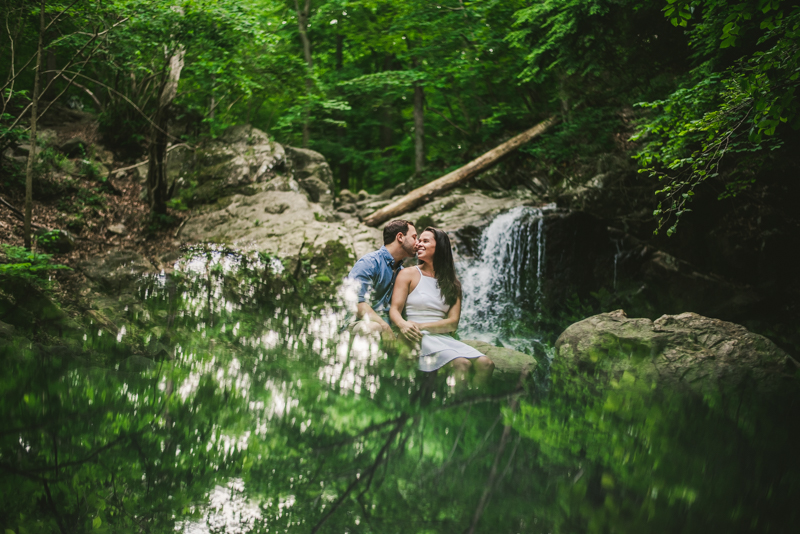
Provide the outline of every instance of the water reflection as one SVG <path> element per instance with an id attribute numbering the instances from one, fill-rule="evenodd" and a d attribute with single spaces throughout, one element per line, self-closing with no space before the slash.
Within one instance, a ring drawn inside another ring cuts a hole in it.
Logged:
<path id="1" fill-rule="evenodd" d="M 3 345 L 6 373 L 2 385 L 2 526 L 16 532 L 276 532 L 677 532 L 785 531 L 797 518 L 791 501 L 798 496 L 797 430 L 788 423 L 797 412 L 796 396 L 750 400 L 733 420 L 710 399 L 695 398 L 638 381 L 634 370 L 620 377 L 600 368 L 580 372 L 556 362 L 547 396 L 528 381 L 454 395 L 444 376 L 428 377 L 402 366 L 373 339 L 342 332 L 347 297 L 275 258 L 211 248 L 191 251 L 169 272 L 142 279 L 137 303 L 128 304 L 117 335 L 95 329 L 63 344 Z"/>

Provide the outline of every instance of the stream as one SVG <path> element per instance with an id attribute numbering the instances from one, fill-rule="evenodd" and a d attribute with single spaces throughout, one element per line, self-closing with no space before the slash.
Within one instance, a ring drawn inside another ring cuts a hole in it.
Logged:
<path id="1" fill-rule="evenodd" d="M 14 532 L 54 532 L 315 533 L 423 533 L 788 532 L 797 527 L 800 484 L 797 445 L 796 415 L 774 398 L 754 399 L 734 421 L 704 399 L 633 381 L 616 382 L 568 369 L 553 355 L 552 337 L 536 331 L 534 316 L 544 278 L 558 275 L 545 272 L 542 209 L 518 208 L 497 217 L 483 232 L 478 256 L 458 262 L 466 296 L 460 337 L 488 341 L 536 355 L 540 365 L 534 378 L 524 383 L 495 381 L 488 390 L 456 394 L 443 376 L 422 375 L 383 351 L 374 340 L 340 333 L 346 305 L 337 289 L 291 276 L 292 266 L 269 256 L 211 247 L 188 250 L 172 272 L 143 277 L 125 311 L 128 323 L 115 337 L 99 326 L 58 348 L 29 344 L 3 349 L 2 476 L 8 492 L 0 517 Z M 34 501 L 39 516 L 17 519 L 16 509 L 30 509 Z"/>

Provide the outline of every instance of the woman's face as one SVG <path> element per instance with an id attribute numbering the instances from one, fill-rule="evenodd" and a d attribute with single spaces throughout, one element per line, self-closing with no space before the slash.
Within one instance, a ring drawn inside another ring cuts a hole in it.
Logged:
<path id="1" fill-rule="evenodd" d="M 432 264 L 436 248 L 435 235 L 429 231 L 424 231 L 420 236 L 417 245 L 417 258 L 422 261 Z"/>

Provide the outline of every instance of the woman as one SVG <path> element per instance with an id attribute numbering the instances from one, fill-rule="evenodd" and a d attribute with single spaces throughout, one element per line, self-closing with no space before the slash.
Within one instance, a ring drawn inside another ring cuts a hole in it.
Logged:
<path id="1" fill-rule="evenodd" d="M 473 384 L 484 385 L 490 378 L 494 368 L 493 362 L 475 349 L 455 339 L 448 334 L 457 330 L 461 308 L 461 285 L 456 275 L 449 237 L 440 229 L 428 227 L 420 234 L 417 244 L 418 267 L 400 270 L 394 286 L 389 315 L 392 322 L 399 328 L 401 336 L 412 342 L 421 342 L 419 369 L 426 372 L 434 371 L 446 365 L 451 366 L 458 385 L 464 385 L 471 368 L 475 373 Z M 401 314 L 405 308 L 406 318 Z"/>

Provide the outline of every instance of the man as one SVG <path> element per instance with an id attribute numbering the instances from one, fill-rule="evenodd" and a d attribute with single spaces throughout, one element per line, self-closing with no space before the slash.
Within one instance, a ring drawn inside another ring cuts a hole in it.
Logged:
<path id="1" fill-rule="evenodd" d="M 404 259 L 414 256 L 418 235 L 412 222 L 404 220 L 396 220 L 387 224 L 383 231 L 384 245 L 378 250 L 370 253 L 358 260 L 346 278 L 355 282 L 358 299 L 356 317 L 358 321 L 356 328 L 373 332 L 379 332 L 384 340 L 395 340 L 388 316 L 395 279 Z"/>

